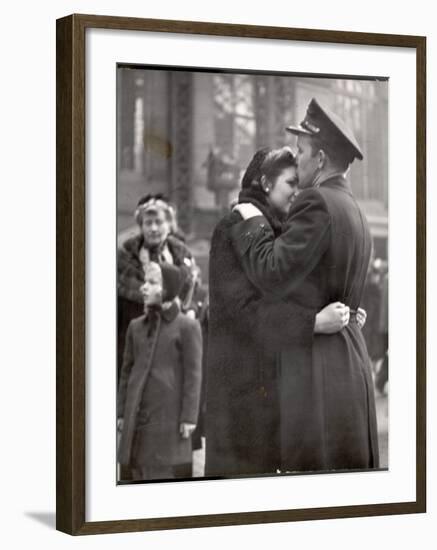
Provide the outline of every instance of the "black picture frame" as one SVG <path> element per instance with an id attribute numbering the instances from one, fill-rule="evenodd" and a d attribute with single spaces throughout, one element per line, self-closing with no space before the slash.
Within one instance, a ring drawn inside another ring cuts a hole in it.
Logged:
<path id="1" fill-rule="evenodd" d="M 57 106 L 57 200 L 57 436 L 57 529 L 72 535 L 77 535 L 278 522 L 415 513 L 426 512 L 426 37 L 395 35 L 198 22 L 145 19 L 76 14 L 57 20 Z M 85 175 L 86 154 L 85 141 L 85 31 L 90 28 L 235 37 L 383 46 L 414 49 L 416 53 L 417 124 L 416 145 L 417 176 L 416 181 L 417 272 L 416 451 L 416 499 L 410 502 L 251 512 L 93 522 L 86 522 L 85 445 L 86 411 L 85 404 L 85 264 L 86 248 L 85 215 L 86 198 Z"/>

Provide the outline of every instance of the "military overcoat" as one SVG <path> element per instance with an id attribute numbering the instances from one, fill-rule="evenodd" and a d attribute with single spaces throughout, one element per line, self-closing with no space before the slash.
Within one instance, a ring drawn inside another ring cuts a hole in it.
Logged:
<path id="1" fill-rule="evenodd" d="M 349 325 L 334 335 L 310 334 L 308 327 L 300 337 L 279 349 L 280 375 L 281 469 L 288 471 L 309 471 L 376 468 L 379 463 L 374 391 L 369 358 L 363 336 L 353 314 L 360 304 L 371 252 L 371 236 L 367 222 L 344 177 L 338 175 L 327 180 L 318 187 L 302 191 L 293 205 L 285 232 L 277 239 L 266 220 L 262 215 L 235 224 L 232 230 L 233 243 L 248 277 L 260 291 L 273 295 L 278 300 L 291 298 L 296 302 L 319 310 L 330 303 L 340 301 L 350 306 L 352 313 Z"/>

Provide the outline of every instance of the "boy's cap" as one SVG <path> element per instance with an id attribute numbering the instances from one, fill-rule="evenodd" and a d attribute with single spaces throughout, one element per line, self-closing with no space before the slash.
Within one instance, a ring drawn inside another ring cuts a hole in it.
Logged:
<path id="1" fill-rule="evenodd" d="M 160 264 L 162 274 L 164 295 L 165 301 L 170 301 L 174 299 L 180 292 L 185 281 L 186 275 L 186 271 L 174 265 L 164 262 Z"/>

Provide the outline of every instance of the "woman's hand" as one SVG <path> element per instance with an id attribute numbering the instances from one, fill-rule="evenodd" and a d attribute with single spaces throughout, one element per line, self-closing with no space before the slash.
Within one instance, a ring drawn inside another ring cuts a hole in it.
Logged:
<path id="1" fill-rule="evenodd" d="M 253 217 L 260 216 L 264 215 L 262 213 L 257 207 L 250 203 L 241 203 L 236 205 L 233 209 L 233 211 L 235 211 L 239 212 L 243 219 L 246 220 L 251 218 Z"/>
<path id="2" fill-rule="evenodd" d="M 329 304 L 318 313 L 317 312 L 314 330 L 315 333 L 324 334 L 332 334 L 338 332 L 348 324 L 350 312 L 349 307 L 339 302 Z"/>
<path id="3" fill-rule="evenodd" d="M 366 322 L 367 316 L 367 314 L 365 310 L 361 308 L 358 308 L 357 311 L 356 317 L 357 323 L 360 329 L 362 329 L 364 326 Z"/>

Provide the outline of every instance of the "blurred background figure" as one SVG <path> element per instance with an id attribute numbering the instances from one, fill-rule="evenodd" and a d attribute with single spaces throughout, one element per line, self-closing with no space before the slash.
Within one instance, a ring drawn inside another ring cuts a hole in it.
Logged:
<path id="1" fill-rule="evenodd" d="M 367 311 L 367 321 L 363 331 L 370 357 L 372 361 L 376 388 L 382 393 L 380 378 L 378 373 L 382 370 L 383 359 L 387 356 L 388 340 L 388 263 L 380 258 L 376 258 L 370 263 L 363 296 L 362 307 Z"/>
<path id="2" fill-rule="evenodd" d="M 380 282 L 381 276 L 378 261 L 372 260 L 368 269 L 362 302 L 362 307 L 367 311 L 367 320 L 366 324 L 363 328 L 363 333 L 371 360 L 374 368 L 377 362 L 382 357 L 382 341 L 379 329 L 380 308 L 381 300 L 381 287 Z"/>
<path id="3" fill-rule="evenodd" d="M 381 301 L 379 325 L 379 330 L 382 338 L 383 354 L 383 358 L 379 368 L 376 374 L 375 385 L 380 394 L 384 394 L 389 377 L 388 366 L 389 361 L 388 338 L 388 271 L 382 276 L 381 289 Z"/>

